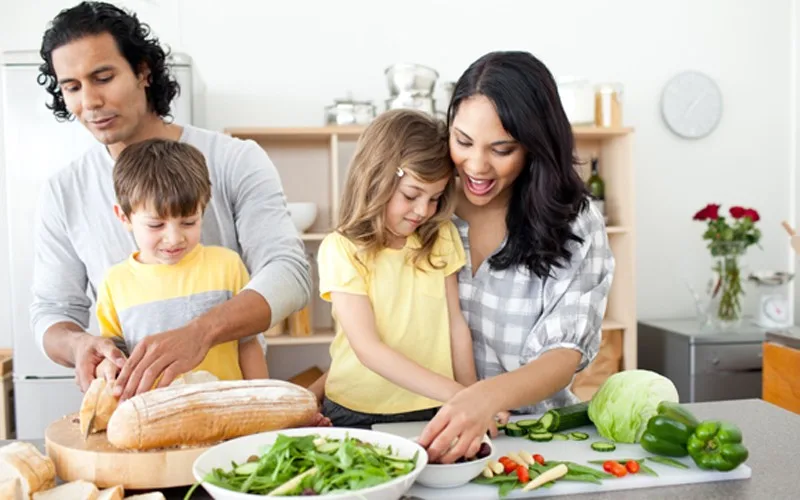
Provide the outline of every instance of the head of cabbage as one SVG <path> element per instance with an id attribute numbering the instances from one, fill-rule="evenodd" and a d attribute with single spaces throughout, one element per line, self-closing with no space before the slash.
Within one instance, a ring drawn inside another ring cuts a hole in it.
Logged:
<path id="1" fill-rule="evenodd" d="M 657 413 L 657 406 L 662 401 L 679 402 L 679 396 L 676 387 L 668 378 L 649 370 L 626 370 L 612 375 L 603 383 L 590 402 L 588 410 L 588 415 L 602 437 L 619 443 L 635 443 L 639 441 L 646 428 L 649 419 Z"/>

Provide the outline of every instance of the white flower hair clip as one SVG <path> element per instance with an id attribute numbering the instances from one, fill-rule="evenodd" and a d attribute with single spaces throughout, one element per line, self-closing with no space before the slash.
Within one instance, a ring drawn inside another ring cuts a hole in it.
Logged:
<path id="1" fill-rule="evenodd" d="M 405 173 L 403 169 L 399 167 L 397 169 L 397 176 L 399 177 L 403 177 Z"/>

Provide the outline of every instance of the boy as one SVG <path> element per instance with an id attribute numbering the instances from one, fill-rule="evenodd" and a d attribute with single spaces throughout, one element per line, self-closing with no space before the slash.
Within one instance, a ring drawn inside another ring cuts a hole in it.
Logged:
<path id="1" fill-rule="evenodd" d="M 237 253 L 227 248 L 201 245 L 201 224 L 212 193 L 209 173 L 203 153 L 187 143 L 162 139 L 150 139 L 128 146 L 119 156 L 113 170 L 113 181 L 117 202 L 113 212 L 132 234 L 138 248 L 128 259 L 109 269 L 98 291 L 97 314 L 102 336 L 111 338 L 123 352 L 131 353 L 138 342 L 150 335 L 180 327 L 237 294 L 249 280 L 248 271 Z M 268 378 L 265 356 L 257 336 L 213 346 L 195 371 L 205 370 L 221 380 Z M 96 376 L 114 379 L 119 368 L 107 359 L 98 365 Z"/>

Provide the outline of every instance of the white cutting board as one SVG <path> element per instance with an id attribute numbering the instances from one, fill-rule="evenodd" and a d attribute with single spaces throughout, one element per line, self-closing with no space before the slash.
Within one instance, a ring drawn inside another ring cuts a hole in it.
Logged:
<path id="1" fill-rule="evenodd" d="M 550 488 L 540 488 L 526 493 L 516 490 L 504 498 L 529 498 L 667 486 L 685 484 L 746 479 L 751 478 L 751 470 L 745 463 L 730 472 L 705 471 L 698 468 L 689 456 L 677 459 L 691 467 L 687 469 L 680 469 L 649 461 L 644 462 L 659 475 L 655 477 L 639 474 L 629 474 L 621 478 L 603 480 L 601 485 L 560 480 Z M 569 461 L 603 470 L 601 466 L 589 464 L 589 460 L 616 458 L 643 458 L 651 455 L 637 444 L 617 444 L 615 452 L 601 453 L 591 449 L 591 443 L 601 439 L 593 425 L 570 430 L 588 433 L 590 438 L 584 441 L 552 441 L 543 443 L 531 441 L 525 438 L 511 438 L 501 432 L 493 441 L 494 447 L 493 458 L 496 459 L 509 452 L 525 450 L 533 454 L 541 454 L 546 460 Z M 470 500 L 498 499 L 498 487 L 470 483 L 458 488 L 436 489 L 414 484 L 407 494 L 427 500 L 449 499 Z M 409 438 L 419 436 L 427 421 L 389 424 L 375 424 L 372 429 Z M 533 417 L 524 416 L 513 420 Z"/>

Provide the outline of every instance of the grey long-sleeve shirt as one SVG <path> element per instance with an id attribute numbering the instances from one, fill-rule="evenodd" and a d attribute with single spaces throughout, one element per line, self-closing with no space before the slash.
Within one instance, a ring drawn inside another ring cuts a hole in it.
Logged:
<path id="1" fill-rule="evenodd" d="M 137 248 L 133 238 L 113 214 L 115 199 L 112 176 L 114 161 L 103 144 L 98 144 L 50 178 L 41 192 L 35 232 L 33 291 L 34 300 L 30 307 L 31 325 L 41 350 L 46 329 L 59 322 L 70 321 L 86 329 L 89 325 L 91 307 L 104 274 L 110 266 L 126 259 Z M 245 141 L 215 132 L 185 125 L 180 140 L 198 148 L 206 156 L 212 185 L 212 196 L 203 219 L 202 244 L 228 247 L 241 255 L 252 278 L 247 287 L 261 294 L 272 307 L 272 325 L 306 305 L 310 297 L 310 272 L 303 245 L 291 220 L 278 172 L 264 150 L 252 141 Z"/>

